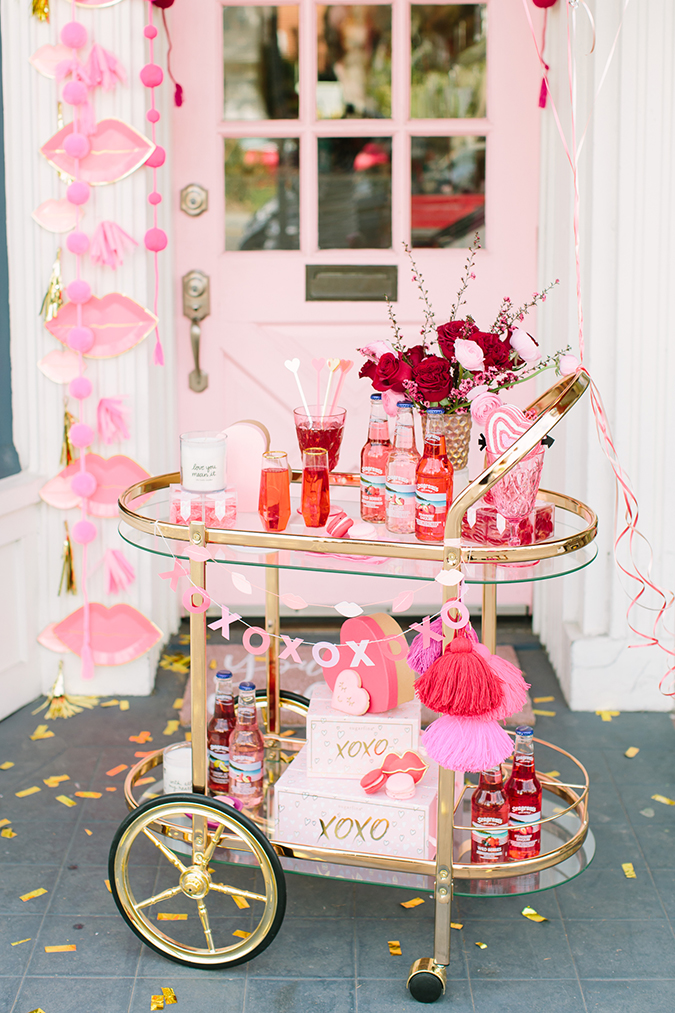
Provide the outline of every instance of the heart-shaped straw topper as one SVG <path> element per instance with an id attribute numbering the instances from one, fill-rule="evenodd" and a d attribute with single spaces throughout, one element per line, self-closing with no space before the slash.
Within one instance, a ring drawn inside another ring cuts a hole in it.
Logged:
<path id="1" fill-rule="evenodd" d="M 298 357 L 284 361 L 284 365 L 289 371 L 293 373 L 300 395 L 302 403 L 308 418 L 311 420 L 311 414 L 307 402 L 299 377 L 298 372 L 300 365 L 300 361 Z"/>
<path id="2" fill-rule="evenodd" d="M 346 374 L 348 373 L 353 366 L 353 361 L 344 359 L 345 360 L 340 360 L 340 374 L 335 392 L 330 409 L 330 415 L 334 412 Z"/>
<path id="3" fill-rule="evenodd" d="M 340 367 L 341 361 L 340 359 L 331 358 L 327 360 L 327 366 L 329 370 L 328 382 L 322 408 L 321 413 L 321 420 L 323 421 L 326 411 L 328 400 L 330 390 L 334 373 Z"/>
<path id="4" fill-rule="evenodd" d="M 532 423 L 519 408 L 513 405 L 505 405 L 495 410 L 488 418 L 485 428 L 486 449 L 493 454 L 500 455 L 510 448 L 523 433 L 529 429 Z"/>
<path id="5" fill-rule="evenodd" d="M 334 373 L 340 365 L 341 359 L 332 358 L 327 360 L 327 364 L 330 371 Z"/>

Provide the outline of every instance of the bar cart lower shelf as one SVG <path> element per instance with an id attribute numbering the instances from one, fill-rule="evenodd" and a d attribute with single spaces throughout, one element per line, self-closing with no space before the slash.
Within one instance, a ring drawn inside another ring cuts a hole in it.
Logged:
<path id="1" fill-rule="evenodd" d="M 582 568 L 592 562 L 597 524 L 593 510 L 568 496 L 539 490 L 539 499 L 556 505 L 556 530 L 550 539 L 530 545 L 509 547 L 474 546 L 460 540 L 463 514 L 538 443 L 584 392 L 589 382 L 583 373 L 564 378 L 531 405 L 538 418 L 507 452 L 455 498 L 449 511 L 444 544 L 424 545 L 411 539 L 350 541 L 348 557 L 341 539 L 290 530 L 280 534 L 262 532 L 256 515 L 244 515 L 237 530 L 206 529 L 203 523 L 169 524 L 167 489 L 179 475 L 158 476 L 133 485 L 120 499 L 121 537 L 145 551 L 167 557 L 190 559 L 191 602 L 201 606 L 200 588 L 206 588 L 206 546 L 222 546 L 216 565 L 265 568 L 268 686 L 257 698 L 265 735 L 266 793 L 259 808 L 244 813 L 206 794 L 206 613 L 190 613 L 193 794 L 160 794 L 161 749 L 147 755 L 127 774 L 125 793 L 130 812 L 117 831 L 110 852 L 109 877 L 114 900 L 130 928 L 155 952 L 187 966 L 215 970 L 252 960 L 272 942 L 283 922 L 286 900 L 285 874 L 302 874 L 430 892 L 435 902 L 434 956 L 418 958 L 412 965 L 406 984 L 415 1000 L 432 1003 L 445 992 L 451 941 L 452 894 L 475 897 L 511 896 L 556 887 L 582 873 L 593 857 L 594 843 L 588 820 L 588 775 L 580 762 L 560 748 L 537 739 L 538 774 L 544 790 L 541 854 L 523 861 L 476 866 L 466 860 L 470 847 L 470 788 L 466 783 L 455 797 L 455 773 L 439 767 L 436 856 L 432 859 L 396 857 L 286 842 L 276 835 L 274 790 L 292 751 L 303 745 L 301 736 L 284 734 L 284 712 L 306 717 L 309 700 L 283 691 L 279 684 L 279 575 L 287 569 L 429 581 L 442 569 L 462 569 L 466 582 L 483 585 L 483 641 L 494 653 L 496 636 L 496 588 L 500 582 L 546 579 Z M 332 474 L 331 484 L 357 494 L 359 475 Z M 156 779 L 145 794 L 139 794 L 145 776 L 152 770 Z M 457 596 L 451 582 L 443 587 L 444 601 Z M 181 908 L 194 903 L 197 917 L 188 917 Z M 448 642 L 453 632 L 443 627 Z M 554 770 L 542 772 L 549 761 Z"/>

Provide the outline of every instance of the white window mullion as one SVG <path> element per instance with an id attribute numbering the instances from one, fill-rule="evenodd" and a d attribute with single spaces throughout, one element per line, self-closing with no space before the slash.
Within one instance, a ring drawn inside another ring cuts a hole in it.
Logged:
<path id="1" fill-rule="evenodd" d="M 316 251 L 318 243 L 318 178 L 317 145 L 314 127 L 316 120 L 316 85 L 317 67 L 316 44 L 316 6 L 313 0 L 300 0 L 299 42 L 300 130 L 300 250 L 307 257 Z"/>

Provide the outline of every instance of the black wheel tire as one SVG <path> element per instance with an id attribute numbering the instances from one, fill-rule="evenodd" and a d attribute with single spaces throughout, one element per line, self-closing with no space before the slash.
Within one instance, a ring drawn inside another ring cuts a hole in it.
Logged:
<path id="1" fill-rule="evenodd" d="M 298 704 L 308 710 L 311 701 L 306 697 L 304 695 L 284 690 L 280 690 L 280 702 L 282 707 L 285 700 L 287 702 Z M 267 694 L 266 689 L 256 689 L 256 700 L 266 700 Z"/>
<path id="2" fill-rule="evenodd" d="M 438 1000 L 443 993 L 443 984 L 441 980 L 437 975 L 427 971 L 420 971 L 413 974 L 408 983 L 408 988 L 412 997 L 417 1001 L 421 1003 L 432 1003 Z"/>
<path id="3" fill-rule="evenodd" d="M 278 857 L 268 840 L 253 821 L 230 805 L 205 796 L 186 793 L 177 793 L 149 800 L 130 812 L 117 829 L 110 848 L 108 868 L 111 893 L 120 913 L 127 924 L 143 943 L 163 957 L 176 963 L 202 970 L 231 967 L 249 961 L 265 950 L 274 939 L 280 928 L 284 918 L 286 905 L 286 889 L 284 872 Z M 234 822 L 243 826 L 257 840 L 268 859 L 275 878 L 278 901 L 274 919 L 265 936 L 255 948 L 243 956 L 224 960 L 218 963 L 210 963 L 207 968 L 201 963 L 175 957 L 152 943 L 132 921 L 127 914 L 117 890 L 115 872 L 115 858 L 118 845 L 123 835 L 132 824 L 150 810 L 163 806 L 167 801 L 184 803 L 189 806 L 197 800 L 202 804 L 206 799 L 210 807 L 224 814 Z"/>

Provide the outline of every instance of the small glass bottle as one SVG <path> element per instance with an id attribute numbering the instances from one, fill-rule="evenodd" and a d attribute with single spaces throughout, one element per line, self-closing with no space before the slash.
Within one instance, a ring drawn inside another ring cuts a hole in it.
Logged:
<path id="1" fill-rule="evenodd" d="M 415 492 L 417 467 L 420 457 L 415 444 L 414 423 L 412 403 L 408 401 L 400 401 L 397 406 L 397 415 L 393 446 L 388 456 L 386 472 L 386 530 L 397 533 L 413 533 L 415 529 Z"/>
<path id="2" fill-rule="evenodd" d="M 232 672 L 225 670 L 221 670 L 216 673 L 216 686 L 214 714 L 207 727 L 208 757 L 208 790 L 213 795 L 227 793 L 229 788 L 229 743 L 230 735 L 236 724 L 232 691 Z"/>
<path id="3" fill-rule="evenodd" d="M 479 784 L 471 797 L 471 861 L 475 863 L 506 862 L 508 853 L 509 807 L 504 788 L 501 767 L 496 767 L 480 773 Z"/>
<path id="4" fill-rule="evenodd" d="M 368 429 L 368 438 L 361 452 L 360 491 L 360 512 L 362 520 L 372 523 L 384 523 L 386 518 L 385 497 L 385 485 L 387 461 L 391 448 L 388 419 L 382 401 L 382 394 L 376 393 L 371 395 L 371 411 Z"/>
<path id="5" fill-rule="evenodd" d="M 229 745 L 229 767 L 230 775 L 229 794 L 240 800 L 245 807 L 254 807 L 263 800 L 264 753 L 264 740 L 257 723 L 255 684 L 243 681 L 239 686 L 238 704 L 236 725 L 230 736 Z"/>
<path id="6" fill-rule="evenodd" d="M 516 740 L 512 773 L 506 785 L 506 794 L 510 809 L 509 826 L 509 860 L 517 860 L 533 858 L 539 855 L 541 844 L 541 824 L 531 825 L 531 821 L 537 821 L 541 819 L 542 791 L 541 785 L 536 776 L 533 741 L 533 729 L 528 726 L 518 726 L 516 730 Z"/>
<path id="7" fill-rule="evenodd" d="M 453 468 L 447 457 L 444 424 L 444 410 L 440 408 L 428 408 L 423 454 L 417 468 L 416 481 L 415 534 L 418 539 L 424 541 L 442 541 L 444 537 L 448 505 L 452 502 L 453 490 Z"/>

